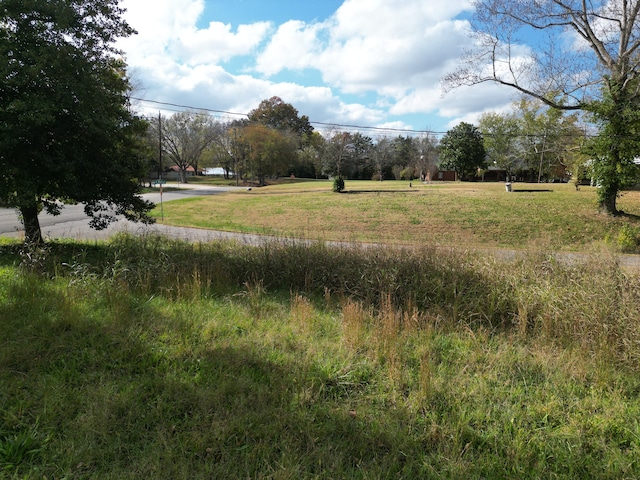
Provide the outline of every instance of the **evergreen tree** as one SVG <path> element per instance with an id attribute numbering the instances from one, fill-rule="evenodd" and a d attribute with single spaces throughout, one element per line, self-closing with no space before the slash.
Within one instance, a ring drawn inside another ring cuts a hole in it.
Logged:
<path id="1" fill-rule="evenodd" d="M 475 177 L 479 169 L 486 168 L 485 149 L 482 135 L 478 129 L 474 126 L 464 122 L 461 123 L 446 133 L 441 140 L 440 147 L 441 168 L 451 169 L 455 171 L 459 179 L 464 180 L 468 180 Z"/>

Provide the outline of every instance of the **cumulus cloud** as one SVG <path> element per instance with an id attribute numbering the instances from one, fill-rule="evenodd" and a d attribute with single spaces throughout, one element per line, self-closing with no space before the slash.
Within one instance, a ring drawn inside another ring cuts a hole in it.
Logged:
<path id="1" fill-rule="evenodd" d="M 437 115 L 458 118 L 486 110 L 493 101 L 496 106 L 507 102 L 508 92 L 482 87 L 473 93 L 460 91 L 443 98 L 440 89 L 440 80 L 453 66 L 468 38 L 468 24 L 458 16 L 471 8 L 472 0 L 404 0 L 400 2 L 385 0 L 345 0 L 333 15 L 319 21 L 307 22 L 295 18 L 276 26 L 268 21 L 234 25 L 214 21 L 201 25 L 206 6 L 205 0 L 123 0 L 122 5 L 127 10 L 126 19 L 140 34 L 120 42 L 120 48 L 126 52 L 127 61 L 148 98 L 171 103 L 246 113 L 257 106 L 261 100 L 276 95 L 291 103 L 313 121 L 382 126 L 408 126 L 400 117 L 407 114 Z M 315 82 L 304 85 L 301 78 L 314 78 Z"/>

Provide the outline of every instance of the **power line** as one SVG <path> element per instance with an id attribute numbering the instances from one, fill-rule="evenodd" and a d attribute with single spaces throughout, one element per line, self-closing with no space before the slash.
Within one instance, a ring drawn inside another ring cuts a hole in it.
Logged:
<path id="1" fill-rule="evenodd" d="M 448 132 L 443 132 L 428 130 L 420 130 L 389 127 L 379 127 L 325 122 L 313 121 L 309 121 L 310 124 L 325 127 L 325 129 L 338 128 L 360 131 L 382 133 L 388 132 L 412 134 L 424 134 L 438 136 L 444 135 Z M 190 110 L 201 111 L 238 117 L 248 117 L 249 113 L 242 113 L 203 107 L 195 107 L 181 104 L 131 97 L 132 100 L 154 104 L 172 108 L 165 108 L 165 110 L 176 112 L 181 112 L 185 110 Z M 573 138 L 579 137 L 592 138 L 598 135 L 585 133 L 581 135 L 576 133 L 557 134 L 558 137 Z M 545 134 L 529 134 L 522 133 L 511 136 L 518 138 L 535 138 L 545 136 Z M 500 137 L 507 134 L 501 134 L 483 133 L 483 137 Z M 623 138 L 638 138 L 636 136 Z"/>
<path id="2" fill-rule="evenodd" d="M 165 106 L 180 108 L 182 112 L 185 109 L 203 111 L 215 113 L 218 113 L 235 116 L 248 116 L 248 114 L 213 109 L 201 107 L 195 107 L 184 105 L 158 101 L 154 100 L 143 99 L 134 97 L 130 97 L 133 100 L 150 103 Z"/>
<path id="3" fill-rule="evenodd" d="M 333 123 L 314 121 L 309 121 L 310 124 L 330 128 L 342 128 L 354 130 L 358 130 L 378 132 L 388 132 L 414 134 L 444 135 L 447 132 L 439 132 L 427 130 L 420 130 L 389 127 L 379 127 L 347 124 Z M 248 117 L 249 113 L 241 113 L 215 109 L 185 105 L 146 99 L 131 97 L 132 100 L 170 107 L 178 108 L 181 110 L 173 110 L 169 107 L 167 110 L 179 112 L 186 109 L 191 110 L 201 111 L 240 117 Z"/>

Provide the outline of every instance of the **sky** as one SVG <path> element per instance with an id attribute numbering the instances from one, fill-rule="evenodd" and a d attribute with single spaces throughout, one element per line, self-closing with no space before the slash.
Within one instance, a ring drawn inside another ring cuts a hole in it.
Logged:
<path id="1" fill-rule="evenodd" d="M 118 43 L 124 53 L 135 88 L 133 96 L 143 100 L 137 102 L 137 108 L 148 114 L 161 111 L 167 114 L 185 107 L 209 110 L 222 120 L 238 118 L 256 108 L 261 101 L 276 96 L 295 107 L 300 115 L 306 115 L 318 131 L 329 129 L 328 125 L 361 127 L 373 136 L 407 134 L 411 131 L 443 133 L 462 121 L 475 123 L 482 112 L 505 110 L 514 99 L 512 90 L 491 84 L 460 88 L 444 94 L 441 82 L 443 76 L 454 69 L 464 49 L 470 46 L 468 18 L 471 13 L 471 0 L 122 0 L 120 5 L 127 10 L 123 18 L 139 33 Z"/>

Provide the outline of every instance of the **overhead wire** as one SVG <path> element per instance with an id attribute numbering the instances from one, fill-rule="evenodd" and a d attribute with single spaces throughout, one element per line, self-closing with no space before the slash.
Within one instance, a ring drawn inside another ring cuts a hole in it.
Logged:
<path id="1" fill-rule="evenodd" d="M 439 137 L 446 135 L 447 132 L 428 130 L 421 130 L 405 128 L 383 127 L 370 126 L 340 123 L 323 122 L 310 120 L 309 124 L 323 127 L 324 131 L 336 128 L 347 129 L 351 131 L 364 132 L 371 132 L 380 136 L 386 133 L 395 133 L 411 135 L 431 135 Z M 206 112 L 231 117 L 241 117 L 248 118 L 249 114 L 205 107 L 199 107 L 156 100 L 146 99 L 130 96 L 131 100 L 162 106 L 164 110 L 178 113 L 189 110 Z M 580 135 L 576 133 L 561 134 L 558 136 L 569 138 L 574 138 L 578 137 L 587 138 L 598 136 L 595 134 L 588 134 L 586 132 Z M 549 134 L 531 134 L 521 133 L 512 136 L 518 138 L 533 138 L 547 136 Z M 502 134 L 483 133 L 483 136 L 490 137 L 500 137 Z"/>
<path id="2" fill-rule="evenodd" d="M 338 128 L 360 131 L 368 131 L 380 133 L 388 132 L 393 133 L 422 134 L 443 135 L 447 132 L 439 132 L 427 130 L 419 130 L 404 128 L 382 127 L 326 122 L 314 121 L 310 120 L 309 123 L 313 125 L 318 125 L 327 129 Z M 166 107 L 174 107 L 164 109 L 176 112 L 181 112 L 186 110 L 201 111 L 232 116 L 239 117 L 248 117 L 249 113 L 241 113 L 203 107 L 198 107 L 155 100 L 144 99 L 135 97 L 131 97 L 132 100 L 149 103 Z"/>

